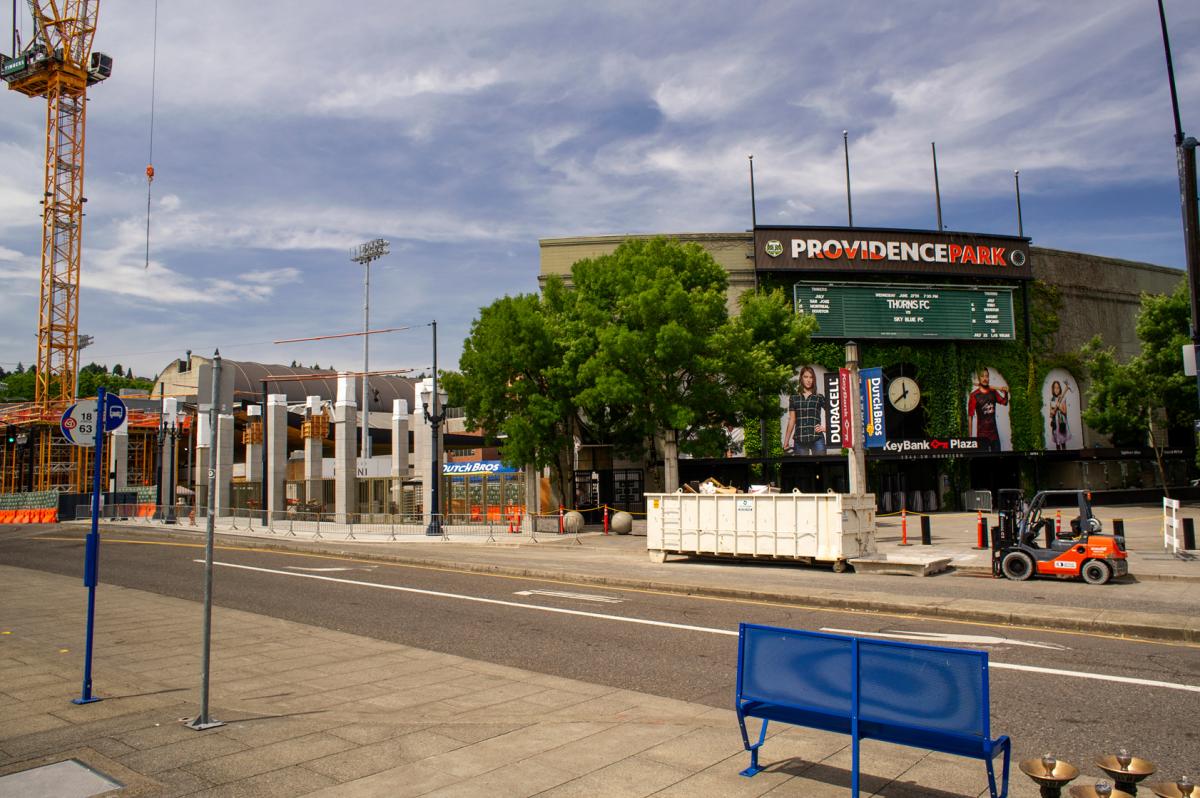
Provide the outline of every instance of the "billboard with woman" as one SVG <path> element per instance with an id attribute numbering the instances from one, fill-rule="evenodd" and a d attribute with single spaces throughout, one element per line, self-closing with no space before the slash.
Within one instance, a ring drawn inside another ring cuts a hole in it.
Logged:
<path id="1" fill-rule="evenodd" d="M 825 369 L 819 366 L 805 365 L 798 368 L 793 394 L 780 397 L 783 411 L 781 419 L 782 446 L 786 454 L 808 456 L 825 454 L 829 446 L 830 407 Z"/>

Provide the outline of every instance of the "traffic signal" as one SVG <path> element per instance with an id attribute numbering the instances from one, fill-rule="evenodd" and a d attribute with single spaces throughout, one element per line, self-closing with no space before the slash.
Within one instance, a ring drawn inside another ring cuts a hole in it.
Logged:
<path id="1" fill-rule="evenodd" d="M 10 424 L 6 425 L 5 442 L 9 445 L 16 443 L 17 431 L 16 427 Z"/>

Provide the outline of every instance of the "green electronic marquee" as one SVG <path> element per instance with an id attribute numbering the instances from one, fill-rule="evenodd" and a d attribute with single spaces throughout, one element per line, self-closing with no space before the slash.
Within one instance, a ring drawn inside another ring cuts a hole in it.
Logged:
<path id="1" fill-rule="evenodd" d="M 821 327 L 814 337 L 831 338 L 888 338 L 980 340 L 1015 340 L 1012 288 L 905 284 L 802 282 L 794 286 L 796 313 L 813 315 Z"/>

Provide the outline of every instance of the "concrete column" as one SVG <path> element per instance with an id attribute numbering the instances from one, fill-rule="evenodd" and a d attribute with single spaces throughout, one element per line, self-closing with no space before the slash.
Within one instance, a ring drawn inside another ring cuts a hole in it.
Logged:
<path id="1" fill-rule="evenodd" d="M 109 481 L 109 489 L 113 491 L 125 490 L 128 484 L 128 448 L 129 442 L 127 426 L 123 425 L 112 434 L 110 441 L 110 463 L 109 470 L 112 477 Z"/>
<path id="2" fill-rule="evenodd" d="M 357 510 L 357 476 L 356 433 L 357 413 L 355 401 L 356 378 L 343 372 L 338 377 L 338 391 L 334 411 L 335 435 L 334 459 L 335 495 L 335 523 L 350 523 Z"/>
<path id="3" fill-rule="evenodd" d="M 534 518 L 540 510 L 539 488 L 540 482 L 540 471 L 531 465 L 527 465 L 524 469 L 525 515 L 522 521 L 522 531 L 528 533 L 533 532 Z"/>
<path id="4" fill-rule="evenodd" d="M 207 507 L 208 485 L 208 472 L 211 461 L 209 446 L 209 411 L 207 405 L 200 405 L 197 412 L 196 421 L 197 440 L 195 454 L 194 486 L 196 506 L 198 510 L 197 516 L 202 518 L 202 511 Z"/>
<path id="5" fill-rule="evenodd" d="M 674 493 L 679 487 L 679 475 L 677 430 L 668 429 L 663 431 L 664 469 L 664 493 Z"/>
<path id="6" fill-rule="evenodd" d="M 159 425 L 167 429 L 160 429 L 156 441 L 160 453 L 158 483 L 161 487 L 160 494 L 161 505 L 168 506 L 173 505 L 175 496 L 175 472 L 173 460 L 174 454 L 170 429 L 177 419 L 178 401 L 175 397 L 163 399 Z"/>
<path id="7" fill-rule="evenodd" d="M 324 503 L 322 476 L 323 478 L 323 438 L 308 437 L 304 441 L 304 472 L 306 501 Z M 320 398 L 316 396 L 309 396 L 306 400 L 306 418 L 310 420 L 325 413 Z"/>
<path id="8" fill-rule="evenodd" d="M 409 463 L 408 430 L 409 426 L 408 405 L 406 401 L 401 399 L 397 399 L 393 401 L 392 420 L 392 465 L 391 469 L 392 483 L 392 502 L 398 512 L 401 506 L 402 480 L 409 475 Z"/>
<path id="9" fill-rule="evenodd" d="M 429 382 L 415 384 L 414 399 L 414 409 L 410 417 L 410 426 L 413 438 L 412 477 L 421 483 L 421 507 L 423 513 L 429 513 L 429 479 L 431 459 L 430 439 L 431 435 L 429 422 L 425 416 L 425 407 L 421 394 L 421 386 Z"/>
<path id="10" fill-rule="evenodd" d="M 216 451 L 213 460 L 216 471 L 214 506 L 216 517 L 233 515 L 232 488 L 232 476 L 234 452 L 234 420 L 231 414 L 218 414 Z"/>
<path id="11" fill-rule="evenodd" d="M 287 459 L 287 407 L 285 394 L 269 394 L 267 403 L 264 434 L 268 457 L 267 464 L 267 509 L 272 513 L 282 513 L 285 508 L 285 490 Z"/>
<path id="12" fill-rule="evenodd" d="M 265 439 L 260 438 L 258 442 L 247 442 L 245 448 L 245 477 L 247 482 L 254 483 L 260 483 L 262 479 L 262 449 Z M 248 405 L 247 410 L 247 424 L 249 429 L 256 424 L 261 424 L 263 420 L 263 408 L 259 405 Z"/>

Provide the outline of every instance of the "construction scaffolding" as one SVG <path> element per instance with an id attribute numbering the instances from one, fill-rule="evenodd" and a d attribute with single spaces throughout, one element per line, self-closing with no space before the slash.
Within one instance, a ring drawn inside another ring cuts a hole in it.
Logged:
<path id="1" fill-rule="evenodd" d="M 4 434 L 0 442 L 0 494 L 47 491 L 70 492 L 91 492 L 91 448 L 71 444 L 63 436 L 59 425 L 62 414 L 68 405 L 62 402 L 43 409 L 33 402 L 0 406 L 0 429 Z M 129 446 L 127 486 L 156 485 L 154 470 L 159 415 L 155 412 L 130 409 L 127 423 Z"/>

